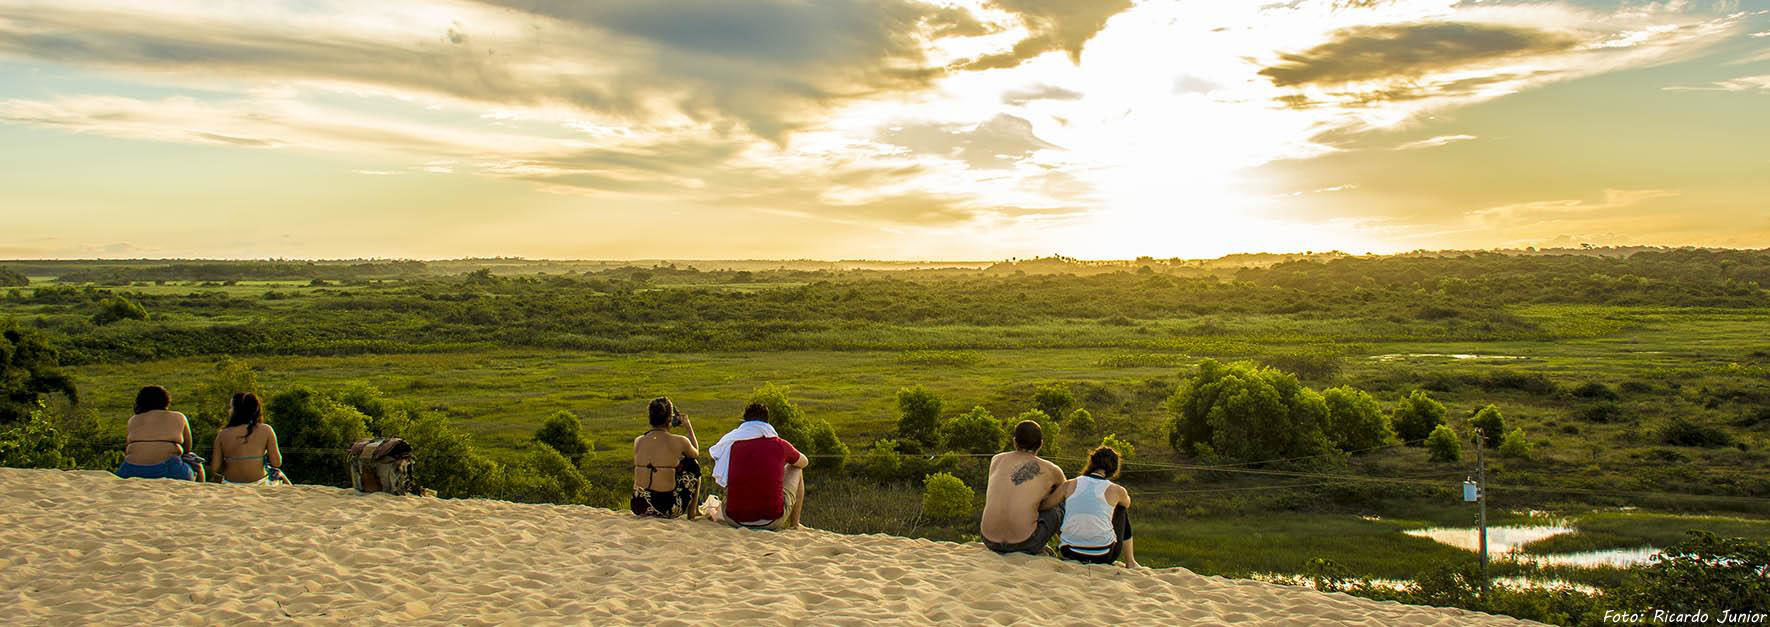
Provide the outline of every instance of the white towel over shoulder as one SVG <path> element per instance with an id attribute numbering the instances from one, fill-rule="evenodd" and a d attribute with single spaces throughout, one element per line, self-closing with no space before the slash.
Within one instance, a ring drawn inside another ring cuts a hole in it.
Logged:
<path id="1" fill-rule="evenodd" d="M 713 474 L 718 485 L 725 488 L 729 475 L 729 452 L 732 445 L 738 441 L 768 437 L 779 438 L 777 432 L 769 423 L 761 421 L 744 421 L 737 427 L 723 436 L 709 451 L 714 460 Z"/>

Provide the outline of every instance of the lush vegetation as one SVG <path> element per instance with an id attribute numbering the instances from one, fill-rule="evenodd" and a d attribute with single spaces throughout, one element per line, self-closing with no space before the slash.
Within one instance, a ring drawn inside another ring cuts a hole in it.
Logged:
<path id="1" fill-rule="evenodd" d="M 972 540 L 987 455 L 1005 448 L 1012 423 L 1031 418 L 1046 428 L 1047 454 L 1073 474 L 1090 447 L 1111 444 L 1131 460 L 1122 479 L 1136 496 L 1140 561 L 1237 576 L 1282 574 L 1413 580 L 1419 589 L 1400 600 L 1474 607 L 1570 624 L 1623 599 L 1639 572 L 1496 564 L 1496 574 L 1557 578 L 1598 587 L 1604 594 L 1497 591 L 1473 597 L 1468 553 L 1400 532 L 1425 526 L 1468 525 L 1472 510 L 1457 503 L 1457 484 L 1472 473 L 1476 429 L 1486 438 L 1494 524 L 1517 523 L 1528 509 L 1561 512 L 1577 530 L 1527 548 L 1527 553 L 1673 545 L 1691 528 L 1717 532 L 1726 552 L 1770 538 L 1770 299 L 1762 287 L 1770 252 L 1648 251 L 1627 255 L 1435 255 L 1290 261 L 1259 267 L 1144 260 L 1114 265 L 1048 260 L 975 268 L 891 271 L 769 266 L 724 270 L 515 262 L 18 262 L 31 281 L 0 300 L 0 465 L 105 468 L 117 463 L 129 399 L 142 383 L 166 384 L 203 443 L 218 429 L 233 391 L 259 391 L 287 452 L 289 474 L 301 482 L 344 483 L 340 450 L 356 438 L 395 434 L 416 444 L 420 482 L 444 496 L 621 506 L 630 478 L 628 439 L 644 429 L 644 401 L 666 394 L 694 416 L 704 444 L 732 425 L 745 402 L 765 403 L 780 431 L 817 462 L 809 476 L 807 524 L 833 530 Z"/>

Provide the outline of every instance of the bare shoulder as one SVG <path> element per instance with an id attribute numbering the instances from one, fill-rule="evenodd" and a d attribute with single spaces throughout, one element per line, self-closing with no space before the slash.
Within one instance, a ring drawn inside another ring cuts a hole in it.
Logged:
<path id="1" fill-rule="evenodd" d="M 1059 481 L 1065 480 L 1066 476 L 1059 465 L 1049 460 L 1042 458 L 1038 458 L 1045 470 L 1050 473 Z"/>

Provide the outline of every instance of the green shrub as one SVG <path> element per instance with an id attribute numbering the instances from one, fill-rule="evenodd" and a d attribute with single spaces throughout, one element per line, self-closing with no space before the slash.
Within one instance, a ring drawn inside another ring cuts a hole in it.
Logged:
<path id="1" fill-rule="evenodd" d="M 145 320 L 148 316 L 146 310 L 141 305 L 121 296 L 115 296 L 102 301 L 99 311 L 92 316 L 92 323 L 102 326 L 123 320 Z"/>
<path id="2" fill-rule="evenodd" d="M 470 436 L 450 426 L 446 418 L 439 414 L 421 414 L 401 436 L 413 446 L 414 474 L 420 486 L 435 490 L 441 498 L 463 498 L 479 496 L 492 496 L 501 489 L 504 470 L 501 465 L 478 452 Z"/>
<path id="3" fill-rule="evenodd" d="M 78 394 L 72 379 L 60 371 L 59 356 L 42 332 L 17 327 L 9 323 L 0 324 L 0 425 L 21 421 L 40 409 L 45 395 L 60 393 L 71 402 L 77 402 Z"/>
<path id="4" fill-rule="evenodd" d="M 912 442 L 922 448 L 930 448 L 937 444 L 937 432 L 939 427 L 942 402 L 940 398 L 920 385 L 902 388 L 897 393 L 897 402 L 900 413 L 897 431 L 898 438 Z"/>
<path id="5" fill-rule="evenodd" d="M 9 268 L 0 267 L 0 287 L 19 287 L 28 286 L 30 282 L 29 278 Z"/>
<path id="6" fill-rule="evenodd" d="M 1604 383 L 1596 382 L 1587 382 L 1572 389 L 1571 394 L 1577 398 L 1600 400 L 1618 400 L 1620 396 L 1617 391 Z"/>
<path id="7" fill-rule="evenodd" d="M 514 501 L 538 503 L 582 503 L 589 485 L 578 469 L 557 450 L 547 446 L 540 446 L 531 448 L 522 465 L 507 469 L 505 493 L 500 496 Z"/>
<path id="8" fill-rule="evenodd" d="M 1503 417 L 1500 411 L 1495 405 L 1489 404 L 1478 411 L 1469 423 L 1473 428 L 1478 430 L 1478 435 L 1484 439 L 1484 444 L 1490 448 L 1498 447 L 1503 441 L 1505 434 L 1505 425 Z"/>
<path id="9" fill-rule="evenodd" d="M 763 404 L 769 411 L 769 423 L 775 428 L 779 435 L 812 459 L 812 468 L 825 469 L 839 469 L 844 465 L 849 449 L 836 435 L 833 429 L 826 420 L 808 417 L 789 399 L 785 388 L 768 382 L 755 390 L 750 398 L 750 402 Z"/>
<path id="10" fill-rule="evenodd" d="M 1118 452 L 1122 460 L 1128 460 L 1134 457 L 1135 453 L 1135 447 L 1128 441 L 1117 437 L 1116 432 L 1103 437 L 1100 446 L 1111 448 Z"/>
<path id="11" fill-rule="evenodd" d="M 1169 423 L 1170 442 L 1176 451 L 1196 451 L 1199 444 L 1206 444 L 1220 457 L 1241 461 L 1279 457 L 1312 456 L 1330 451 L 1333 447 L 1326 434 L 1327 408 L 1320 394 L 1301 385 L 1294 375 L 1244 362 L 1225 365 L 1208 358 L 1199 365 L 1199 369 L 1165 405 L 1174 417 Z"/>
<path id="12" fill-rule="evenodd" d="M 1622 422 L 1626 417 L 1624 409 L 1617 403 L 1608 401 L 1602 401 L 1584 405 L 1575 411 L 1575 417 L 1583 421 L 1600 424 Z"/>
<path id="13" fill-rule="evenodd" d="M 973 512 L 975 495 L 974 490 L 954 475 L 942 472 L 925 476 L 922 506 L 924 515 L 933 520 L 942 521 L 955 521 L 969 517 Z"/>
<path id="14" fill-rule="evenodd" d="M 1733 444 L 1733 438 L 1726 432 L 1716 427 L 1697 424 L 1687 418 L 1681 416 L 1671 419 L 1660 431 L 1661 442 L 1676 446 L 1683 446 L 1713 448 L 1727 446 Z"/>
<path id="15" fill-rule="evenodd" d="M 0 467 L 65 469 L 73 467 L 73 461 L 62 454 L 68 438 L 39 410 L 28 413 L 24 419 L 0 426 Z"/>
<path id="16" fill-rule="evenodd" d="M 1048 384 L 1036 389 L 1032 399 L 1034 407 L 1048 417 L 1054 420 L 1060 420 L 1067 415 L 1076 404 L 1076 399 L 1068 386 L 1061 384 Z M 1042 426 L 1045 421 L 1040 421 Z"/>
<path id="17" fill-rule="evenodd" d="M 1411 445 L 1416 445 L 1431 434 L 1437 426 L 1443 424 L 1446 413 L 1444 406 L 1431 398 L 1426 391 L 1417 389 L 1398 401 L 1393 413 L 1393 425 L 1398 437 Z"/>
<path id="18" fill-rule="evenodd" d="M 1447 425 L 1440 424 L 1433 429 L 1426 442 L 1429 453 L 1429 459 L 1434 462 L 1448 463 L 1460 461 L 1461 443 L 1454 429 Z"/>
<path id="19" fill-rule="evenodd" d="M 1301 378 L 1316 380 L 1330 379 L 1339 375 L 1343 367 L 1344 358 L 1338 350 L 1330 348 L 1314 347 L 1273 354 L 1258 358 L 1261 363 L 1270 367 L 1291 373 Z"/>
<path id="20" fill-rule="evenodd" d="M 1384 414 L 1375 398 L 1363 391 L 1347 386 L 1325 389 L 1322 394 L 1328 413 L 1328 435 L 1337 447 L 1344 451 L 1363 451 L 1384 445 L 1396 437 L 1388 417 Z"/>
<path id="21" fill-rule="evenodd" d="M 1084 408 L 1078 407 L 1070 413 L 1069 417 L 1065 420 L 1066 429 L 1077 436 L 1085 436 L 1094 434 L 1098 426 L 1091 413 Z"/>
<path id="22" fill-rule="evenodd" d="M 1673 612 L 1706 609 L 1714 616 L 1723 608 L 1737 612 L 1770 611 L 1770 584 L 1766 583 L 1766 573 L 1770 573 L 1770 542 L 1740 538 L 1722 538 L 1706 531 L 1690 531 L 1687 539 L 1664 550 L 1615 593 L 1618 600 L 1637 611 L 1658 609 Z"/>
<path id="23" fill-rule="evenodd" d="M 1506 434 L 1498 448 L 1498 452 L 1501 457 L 1523 459 L 1529 457 L 1531 446 L 1521 428 L 1516 428 Z"/>
<path id="24" fill-rule="evenodd" d="M 940 441 L 945 449 L 964 453 L 989 454 L 1004 451 L 1007 435 L 1002 425 L 984 407 L 978 406 L 966 413 L 949 419 L 940 427 Z"/>
<path id="25" fill-rule="evenodd" d="M 326 485 L 348 485 L 349 475 L 344 452 L 355 442 L 369 437 L 368 417 L 355 408 L 307 387 L 297 387 L 273 396 L 266 408 L 269 421 L 276 429 L 280 445 L 284 448 L 285 463 L 283 467 L 294 481 Z"/>
<path id="26" fill-rule="evenodd" d="M 881 483 L 894 482 L 901 478 L 900 472 L 903 466 L 898 449 L 899 445 L 897 440 L 883 438 L 874 441 L 871 445 L 854 455 L 850 463 L 850 470 L 857 475 Z"/>
<path id="27" fill-rule="evenodd" d="M 1041 454 L 1048 456 L 1062 455 L 1063 448 L 1060 444 L 1063 430 L 1062 425 L 1041 410 L 1033 409 L 1022 413 L 1013 421 L 1014 425 L 1024 421 L 1030 420 L 1040 425 L 1042 434 Z M 1012 424 L 1003 424 L 1003 428 L 1012 436 Z"/>
<path id="28" fill-rule="evenodd" d="M 534 435 L 534 440 L 559 452 L 574 465 L 580 464 L 585 455 L 593 448 L 591 442 L 582 434 L 580 419 L 570 411 L 560 410 L 546 420 L 537 430 Z"/>

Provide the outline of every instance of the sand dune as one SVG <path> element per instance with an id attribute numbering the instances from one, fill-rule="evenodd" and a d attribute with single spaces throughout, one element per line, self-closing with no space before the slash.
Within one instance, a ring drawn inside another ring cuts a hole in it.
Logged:
<path id="1" fill-rule="evenodd" d="M 1314 624 L 1455 625 L 1520 622 L 1462 611 L 1388 604 L 1257 582 L 1198 576 L 1182 569 L 1134 572 L 1027 557 L 999 557 L 977 546 L 880 536 L 847 536 L 812 530 L 775 533 L 728 529 L 704 522 L 639 520 L 628 514 L 592 508 L 364 495 L 326 487 L 243 487 L 116 479 L 107 473 L 0 469 L 0 615 L 7 624 L 207 624 L 298 623 L 595 624 L 928 624 Z"/>

